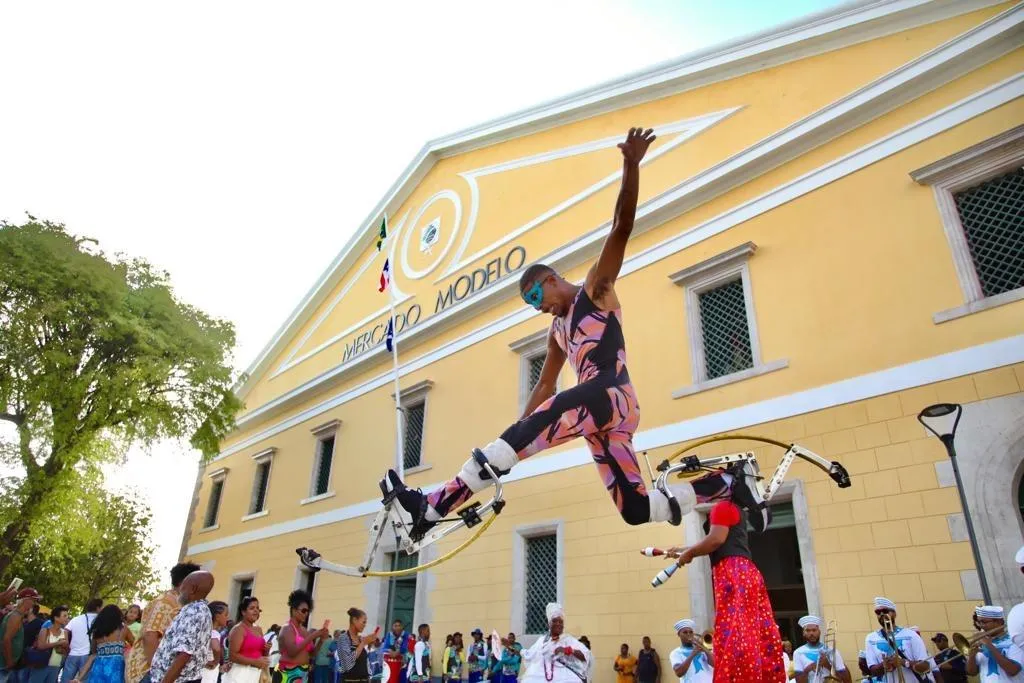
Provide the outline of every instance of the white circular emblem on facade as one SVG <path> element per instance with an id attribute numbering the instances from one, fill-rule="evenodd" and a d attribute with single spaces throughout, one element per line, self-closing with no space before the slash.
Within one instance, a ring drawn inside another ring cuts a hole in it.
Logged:
<path id="1" fill-rule="evenodd" d="M 402 240 L 400 266 L 405 277 L 414 280 L 421 279 L 429 274 L 439 266 L 455 243 L 461 221 L 462 206 L 458 194 L 451 190 L 443 190 L 430 197 L 418 210 L 410 225 L 411 229 L 406 230 Z M 433 204 L 442 200 L 451 201 L 454 207 L 454 220 L 450 235 L 443 236 L 443 221 L 439 218 L 432 220 L 420 230 L 419 243 L 421 251 L 430 254 L 440 241 L 445 240 L 443 248 L 435 259 L 423 269 L 416 269 L 409 265 L 408 253 L 411 237 L 416 232 L 415 227 L 426 212 Z"/>

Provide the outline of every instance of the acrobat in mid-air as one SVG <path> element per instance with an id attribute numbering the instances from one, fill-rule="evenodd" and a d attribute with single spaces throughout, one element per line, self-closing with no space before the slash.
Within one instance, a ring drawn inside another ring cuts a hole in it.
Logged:
<path id="1" fill-rule="evenodd" d="M 632 525 L 666 521 L 676 525 L 694 504 L 729 495 L 731 486 L 747 489 L 739 498 L 748 508 L 755 528 L 763 529 L 768 516 L 756 483 L 746 484 L 753 475 L 749 463 L 738 463 L 732 474 L 713 473 L 691 484 L 681 481 L 648 491 L 632 443 L 640 418 L 637 393 L 627 369 L 621 305 L 614 287 L 633 228 L 638 199 L 640 163 L 655 137 L 651 129 L 632 128 L 619 146 L 623 161 L 622 180 L 610 230 L 596 263 L 591 267 L 582 286 L 570 283 L 552 268 L 541 263 L 528 266 L 519 281 L 522 299 L 530 306 L 553 317 L 548 337 L 546 358 L 539 379 L 528 400 L 522 417 L 480 450 L 499 477 L 509 472 L 517 463 L 540 452 L 580 437 L 586 440 L 602 480 L 625 522 Z M 385 497 L 394 496 L 413 520 L 412 537 L 421 536 L 452 511 L 489 485 L 489 475 L 472 456 L 453 479 L 428 494 L 406 487 L 395 470 L 390 470 L 380 484 Z M 579 378 L 576 386 L 555 394 L 557 376 L 568 359 Z"/>
<path id="2" fill-rule="evenodd" d="M 651 489 L 646 486 L 633 445 L 640 415 L 637 393 L 628 373 L 620 303 L 615 286 L 633 228 L 638 200 L 640 163 L 655 138 L 652 129 L 632 128 L 618 146 L 622 156 L 622 179 L 610 230 L 598 258 L 581 285 L 571 283 L 546 264 L 533 264 L 524 271 L 519 282 L 521 298 L 530 306 L 553 317 L 548 335 L 546 356 L 540 376 L 528 400 L 522 417 L 481 449 L 476 449 L 453 478 L 429 494 L 406 486 L 396 471 L 390 469 L 380 483 L 385 507 L 371 531 L 379 536 L 387 526 L 402 527 L 405 551 L 412 553 L 455 529 L 431 530 L 455 510 L 465 526 L 475 526 L 484 512 L 499 513 L 503 504 L 499 479 L 528 457 L 580 437 L 586 441 L 600 476 L 623 520 L 631 526 L 660 521 L 678 525 L 695 504 L 730 499 L 747 511 L 751 527 L 762 532 L 769 520 L 765 486 L 752 453 L 714 460 L 714 468 L 696 460 L 684 468 L 690 473 L 708 470 L 703 476 L 689 480 L 666 476 L 665 467 Z M 367 565 L 354 570 L 324 563 L 316 552 L 302 547 L 297 550 L 304 565 L 363 576 L 370 575 Z M 576 373 L 579 384 L 556 394 L 557 376 L 568 359 Z M 475 510 L 459 507 L 491 485 L 496 491 L 493 501 Z M 406 525 L 397 513 L 389 517 L 385 513 L 395 501 L 411 519 Z M 833 465 L 814 455 L 825 470 Z"/>

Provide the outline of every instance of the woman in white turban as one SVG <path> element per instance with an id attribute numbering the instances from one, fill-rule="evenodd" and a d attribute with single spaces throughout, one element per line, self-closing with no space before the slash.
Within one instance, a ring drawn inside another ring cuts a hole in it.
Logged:
<path id="1" fill-rule="evenodd" d="M 571 635 L 564 633 L 564 610 L 558 603 L 549 603 L 546 608 L 546 614 L 549 625 L 549 632 L 539 639 L 523 653 L 525 672 L 521 679 L 522 683 L 586 683 L 590 652 L 581 642 Z"/>

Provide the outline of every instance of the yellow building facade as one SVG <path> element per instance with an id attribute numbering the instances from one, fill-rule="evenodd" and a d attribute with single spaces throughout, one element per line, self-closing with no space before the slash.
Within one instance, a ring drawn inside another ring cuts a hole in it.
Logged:
<path id="1" fill-rule="evenodd" d="M 676 619 L 691 615 L 703 629 L 714 621 L 709 566 L 701 559 L 656 590 L 649 581 L 663 565 L 636 552 L 696 538 L 702 512 L 688 514 L 683 526 L 625 526 L 595 473 L 585 443 L 571 443 L 523 462 L 507 477 L 505 510 L 477 542 L 447 562 L 402 581 L 305 574 L 293 550 L 309 545 L 336 563 L 359 564 L 380 496 L 376 483 L 397 458 L 393 360 L 384 345 L 390 300 L 377 286 L 387 258 L 396 300 L 399 379 L 407 433 L 403 456 L 409 485 L 428 490 L 456 473 L 472 447 L 485 445 L 518 417 L 542 361 L 549 318 L 525 306 L 518 295 L 518 272 L 538 260 L 581 282 L 607 233 L 620 178 L 619 143 L 630 126 L 654 127 L 658 137 L 642 164 L 638 218 L 619 282 L 629 367 L 643 409 L 635 446 L 656 463 L 689 441 L 714 434 L 745 433 L 798 443 L 849 468 L 853 486 L 840 490 L 818 470 L 797 464 L 776 499 L 775 522 L 754 547 L 785 633 L 808 611 L 836 621 L 839 648 L 850 662 L 874 625 L 871 598 L 883 594 L 899 604 L 899 623 L 918 625 L 923 634 L 971 630 L 971 614 L 982 595 L 949 458 L 915 419 L 922 407 L 942 401 L 964 405 L 956 446 L 993 601 L 1008 607 L 1024 598 L 1024 581 L 1012 559 L 1023 538 L 1019 487 L 1024 461 L 1024 254 L 1020 211 L 1024 182 L 1024 6 L 1017 2 L 894 0 L 855 4 L 706 51 L 427 144 L 258 357 L 238 391 L 247 405 L 218 457 L 201 467 L 181 555 L 213 569 L 217 596 L 233 605 L 248 591 L 261 598 L 266 625 L 286 619 L 286 595 L 296 587 L 313 587 L 316 619 L 331 618 L 341 627 L 348 606 L 362 607 L 375 625 L 396 615 L 432 625 L 436 655 L 444 633 L 481 628 L 535 635 L 543 601 L 563 601 L 570 633 L 590 636 L 598 660 L 596 681 L 611 681 L 618 645 L 650 634 L 666 666 Z M 764 470 L 774 467 L 782 453 L 753 443 Z M 426 562 L 459 542 L 451 536 L 417 559 Z M 408 561 L 383 549 L 375 566 L 388 568 Z M 378 225 L 386 214 L 391 234 L 378 252 Z M 724 444 L 699 451 L 706 456 L 744 446 Z M 560 376 L 562 389 L 576 381 L 568 366 Z"/>

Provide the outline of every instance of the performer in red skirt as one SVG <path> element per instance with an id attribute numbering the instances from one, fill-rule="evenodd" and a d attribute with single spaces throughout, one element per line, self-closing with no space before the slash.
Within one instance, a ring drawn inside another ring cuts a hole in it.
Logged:
<path id="1" fill-rule="evenodd" d="M 787 674 L 783 665 L 783 653 L 781 639 L 762 575 L 752 560 L 748 542 L 746 512 L 730 499 L 714 503 L 704 527 L 706 536 L 693 546 L 686 548 L 672 548 L 669 552 L 681 567 L 702 555 L 709 555 L 712 568 L 716 615 L 713 642 L 715 661 L 713 683 L 787 683 Z"/>

